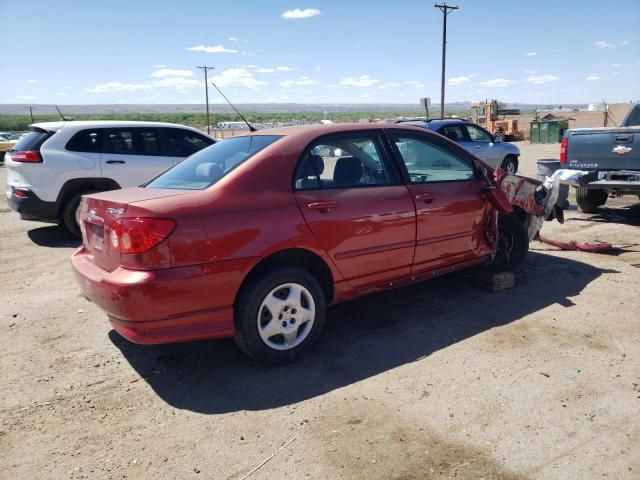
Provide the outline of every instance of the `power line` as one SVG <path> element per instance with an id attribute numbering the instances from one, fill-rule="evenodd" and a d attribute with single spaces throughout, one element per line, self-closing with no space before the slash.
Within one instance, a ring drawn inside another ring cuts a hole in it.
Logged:
<path id="1" fill-rule="evenodd" d="M 205 87 L 206 109 L 206 131 L 208 136 L 210 133 L 210 114 L 209 109 L 208 86 L 208 70 L 214 70 L 216 67 L 202 66 L 197 66 L 198 69 L 204 70 L 205 80 Z"/>
<path id="2" fill-rule="evenodd" d="M 460 8 L 457 6 L 451 6 L 446 4 L 438 4 L 434 5 L 435 8 L 439 8 L 443 14 L 443 28 L 442 51 L 441 83 L 441 118 L 444 118 L 445 110 L 444 111 L 445 97 L 445 75 L 446 53 L 446 41 L 447 17 L 452 11 Z"/>

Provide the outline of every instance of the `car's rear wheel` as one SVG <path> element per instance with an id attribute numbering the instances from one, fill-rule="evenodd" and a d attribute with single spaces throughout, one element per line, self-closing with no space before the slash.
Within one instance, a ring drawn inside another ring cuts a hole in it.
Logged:
<path id="1" fill-rule="evenodd" d="M 524 224 L 516 214 L 513 213 L 508 215 L 500 215 L 498 222 L 498 244 L 496 254 L 491 266 L 502 267 L 515 267 L 521 264 L 525 259 L 529 249 L 529 240 L 526 228 Z"/>
<path id="2" fill-rule="evenodd" d="M 77 219 L 77 215 L 81 199 L 82 196 L 97 192 L 97 190 L 86 190 L 75 194 L 67 200 L 63 208 L 61 218 L 62 224 L 70 233 L 79 238 L 81 237 L 81 231 Z"/>
<path id="3" fill-rule="evenodd" d="M 608 195 L 607 191 L 602 189 L 589 189 L 581 187 L 578 187 L 576 191 L 576 202 L 580 211 L 584 213 L 596 213 L 598 207 L 603 205 L 607 202 Z"/>
<path id="4" fill-rule="evenodd" d="M 501 167 L 503 169 L 508 173 L 513 175 L 517 173 L 518 167 L 518 160 L 516 156 L 512 155 L 507 155 L 503 161 Z"/>
<path id="5" fill-rule="evenodd" d="M 325 312 L 325 299 L 323 291 L 317 280 L 308 272 L 296 268 L 282 267 L 261 276 L 244 287 L 240 293 L 236 302 L 235 315 L 236 330 L 235 339 L 240 348 L 255 360 L 265 363 L 280 364 L 294 361 L 308 352 L 318 338 L 324 326 Z"/>

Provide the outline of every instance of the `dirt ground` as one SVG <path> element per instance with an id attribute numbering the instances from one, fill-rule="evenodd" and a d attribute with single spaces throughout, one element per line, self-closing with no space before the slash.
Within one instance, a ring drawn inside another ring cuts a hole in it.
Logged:
<path id="1" fill-rule="evenodd" d="M 477 288 L 467 272 L 360 299 L 330 309 L 325 333 L 314 352 L 298 364 L 276 368 L 261 367 L 244 357 L 230 340 L 145 348 L 131 344 L 111 330 L 102 311 L 81 297 L 70 272 L 69 256 L 78 244 L 56 226 L 20 221 L 2 200 L 0 207 L 0 344 L 0 468 L 3 478 L 218 479 L 312 478 L 317 479 L 635 479 L 640 478 L 640 247 L 633 247 L 608 255 L 561 251 L 533 242 L 525 268 L 516 275 L 516 288 L 493 294 Z M 611 202 L 595 216 L 569 211 L 566 224 L 547 223 L 543 231 L 552 238 L 639 243 L 640 209 L 636 198 L 625 197 Z M 557 157 L 558 146 L 522 144 L 521 172 L 535 175 L 535 159 Z M 6 170 L 0 166 L 0 184 L 4 185 Z"/>

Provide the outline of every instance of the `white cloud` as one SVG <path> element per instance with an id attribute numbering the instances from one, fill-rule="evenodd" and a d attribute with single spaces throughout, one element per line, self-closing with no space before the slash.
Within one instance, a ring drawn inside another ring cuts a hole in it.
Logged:
<path id="1" fill-rule="evenodd" d="M 296 19 L 307 18 L 322 14 L 320 10 L 315 8 L 307 8 L 303 10 L 297 8 L 292 10 L 288 10 L 282 13 L 281 17 L 285 19 Z"/>
<path id="2" fill-rule="evenodd" d="M 196 51 L 208 53 L 238 53 L 238 50 L 225 48 L 223 45 L 208 46 L 202 45 L 191 47 L 187 47 L 186 50 L 192 51 Z"/>
<path id="3" fill-rule="evenodd" d="M 616 63 L 609 65 L 613 68 L 619 68 L 623 66 L 623 64 Z"/>
<path id="4" fill-rule="evenodd" d="M 278 66 L 276 69 L 277 71 L 282 72 L 289 72 L 293 69 L 287 66 Z"/>
<path id="5" fill-rule="evenodd" d="M 452 86 L 461 85 L 469 82 L 470 81 L 470 77 L 466 76 L 457 76 L 459 77 L 454 77 L 449 79 L 448 81 L 448 85 Z"/>
<path id="6" fill-rule="evenodd" d="M 68 96 L 68 93 L 64 91 L 61 91 L 57 92 L 58 97 L 59 96 L 63 96 L 64 97 Z"/>
<path id="7" fill-rule="evenodd" d="M 159 68 L 164 68 L 167 66 L 163 64 L 156 64 L 151 67 L 158 69 Z"/>
<path id="8" fill-rule="evenodd" d="M 538 70 L 532 69 L 528 69 L 524 71 L 524 73 L 530 75 L 534 75 L 538 73 Z"/>
<path id="9" fill-rule="evenodd" d="M 260 86 L 264 85 L 268 85 L 268 82 L 258 80 L 247 70 L 243 68 L 232 68 L 225 70 L 219 75 L 213 76 L 213 81 L 220 87 L 239 86 L 251 89 L 255 89 Z"/>
<path id="10" fill-rule="evenodd" d="M 381 85 L 376 88 L 380 89 L 387 89 L 389 88 L 388 85 Z"/>
<path id="11" fill-rule="evenodd" d="M 151 77 L 161 78 L 170 77 L 182 77 L 184 78 L 189 77 L 193 77 L 194 73 L 190 70 L 176 69 L 172 69 L 164 68 L 154 71 L 151 75 Z"/>
<path id="12" fill-rule="evenodd" d="M 233 41 L 236 42 L 240 40 L 236 37 L 229 37 L 228 39 L 229 41 Z"/>
<path id="13" fill-rule="evenodd" d="M 605 40 L 600 40 L 602 41 L 597 41 L 593 44 L 600 48 L 613 48 L 616 46 Z"/>
<path id="14" fill-rule="evenodd" d="M 348 87 L 335 84 L 329 84 L 328 83 L 327 88 L 334 89 L 345 89 Z"/>
<path id="15" fill-rule="evenodd" d="M 496 79 L 489 80 L 484 82 L 480 82 L 480 84 L 486 87 L 505 87 L 510 85 L 514 83 L 515 82 L 509 79 L 500 78 L 496 78 Z"/>
<path id="16" fill-rule="evenodd" d="M 369 93 L 365 93 L 360 96 L 363 98 L 367 98 L 371 96 L 371 94 Z"/>
<path id="17" fill-rule="evenodd" d="M 390 82 L 388 85 L 391 87 L 398 87 L 402 85 L 398 82 Z"/>
<path id="18" fill-rule="evenodd" d="M 619 46 L 625 46 L 629 45 L 630 42 L 627 40 L 625 40 L 621 42 L 620 41 Z"/>
<path id="19" fill-rule="evenodd" d="M 276 70 L 272 68 L 256 68 L 255 71 L 257 73 L 272 73 Z"/>
<path id="20" fill-rule="evenodd" d="M 369 87 L 379 83 L 379 80 L 371 78 L 369 75 L 363 75 L 359 77 L 347 77 L 339 81 L 339 85 L 350 87 Z"/>
<path id="21" fill-rule="evenodd" d="M 554 82 L 559 80 L 559 78 L 553 75 L 546 74 L 544 75 L 531 75 L 525 79 L 527 80 L 525 81 L 532 83 L 536 85 L 544 84 L 550 82 Z"/>
<path id="22" fill-rule="evenodd" d="M 478 74 L 477 73 L 473 73 L 468 75 L 470 78 L 474 78 L 478 76 Z"/>
<path id="23" fill-rule="evenodd" d="M 183 90 L 192 87 L 201 86 L 201 82 L 194 79 L 190 79 L 182 77 L 168 77 L 161 80 L 154 82 L 153 87 L 168 87 L 175 88 L 179 90 Z"/>
<path id="24" fill-rule="evenodd" d="M 27 96 L 23 96 L 17 97 L 21 100 L 37 100 L 38 98 L 37 96 L 29 95 L 25 95 Z"/>
<path id="25" fill-rule="evenodd" d="M 316 85 L 320 83 L 306 76 L 303 76 L 294 80 L 289 80 L 280 82 L 280 86 L 287 88 L 294 86 L 307 86 Z"/>
<path id="26" fill-rule="evenodd" d="M 136 91 L 151 89 L 152 85 L 149 83 L 138 83 L 140 84 L 117 82 L 109 82 L 102 84 L 98 85 L 92 88 L 88 88 L 87 91 L 91 93 L 106 93 L 120 91 L 127 91 L 131 92 Z"/>
<path id="27" fill-rule="evenodd" d="M 599 80 L 600 78 L 600 76 L 596 74 L 591 74 L 585 78 L 585 80 L 590 81 Z"/>
<path id="28" fill-rule="evenodd" d="M 526 56 L 529 57 L 533 57 L 538 55 L 538 53 L 536 52 L 530 52 L 526 53 Z"/>

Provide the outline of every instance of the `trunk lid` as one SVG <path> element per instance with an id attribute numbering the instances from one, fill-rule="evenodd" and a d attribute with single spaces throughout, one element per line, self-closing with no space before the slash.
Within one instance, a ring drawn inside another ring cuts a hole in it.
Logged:
<path id="1" fill-rule="evenodd" d="M 593 128 L 573 129 L 568 132 L 569 138 L 567 150 L 568 167 L 573 169 L 586 170 L 640 170 L 640 127 L 622 127 L 620 128 Z"/>
<path id="2" fill-rule="evenodd" d="M 120 259 L 121 253 L 114 249 L 109 241 L 110 227 L 116 220 L 125 217 L 130 205 L 149 200 L 187 194 L 192 192 L 183 190 L 161 189 L 136 187 L 127 189 L 108 191 L 84 196 L 78 214 L 78 220 L 81 227 L 84 247 L 90 252 L 90 258 L 96 266 L 110 272 L 116 269 L 121 263 Z M 153 212 L 149 211 L 147 217 L 154 217 Z"/>

